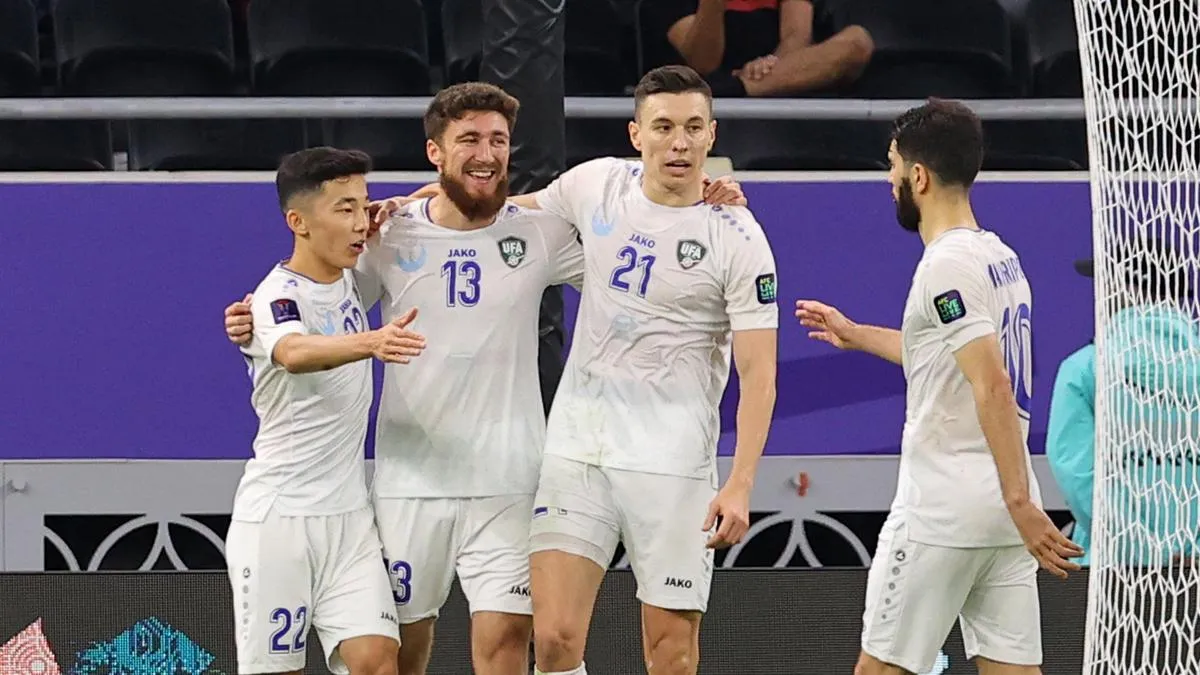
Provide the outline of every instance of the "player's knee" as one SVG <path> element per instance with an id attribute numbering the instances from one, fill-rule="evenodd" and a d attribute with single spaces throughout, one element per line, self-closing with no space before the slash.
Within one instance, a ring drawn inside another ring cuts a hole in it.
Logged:
<path id="1" fill-rule="evenodd" d="M 647 666 L 648 671 L 656 675 L 691 675 L 697 672 L 697 660 L 691 635 L 672 634 L 657 637 L 653 640 L 648 651 L 650 660 Z"/>
<path id="2" fill-rule="evenodd" d="M 586 633 L 564 622 L 535 622 L 534 634 L 535 654 L 538 664 L 556 668 L 555 664 L 572 663 L 582 659 L 586 643 Z"/>
<path id="3" fill-rule="evenodd" d="M 515 617 L 510 620 L 492 622 L 485 631 L 478 631 L 474 637 L 472 646 L 475 659 L 485 662 L 510 661 L 517 657 L 525 658 L 528 653 L 531 639 L 532 627 L 527 617 Z"/>

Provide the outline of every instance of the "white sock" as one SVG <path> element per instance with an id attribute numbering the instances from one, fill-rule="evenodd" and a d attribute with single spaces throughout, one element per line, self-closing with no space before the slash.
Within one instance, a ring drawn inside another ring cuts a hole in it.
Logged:
<path id="1" fill-rule="evenodd" d="M 535 675 L 587 675 L 585 664 L 581 663 L 580 666 L 572 670 L 566 671 L 559 671 L 549 672 L 540 670 L 535 666 L 534 671 Z"/>

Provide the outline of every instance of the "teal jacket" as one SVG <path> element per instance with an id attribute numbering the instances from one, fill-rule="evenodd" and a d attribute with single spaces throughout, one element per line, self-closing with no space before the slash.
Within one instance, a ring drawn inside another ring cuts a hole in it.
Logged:
<path id="1" fill-rule="evenodd" d="M 1122 463 L 1103 495 L 1104 505 L 1122 515 L 1122 524 L 1112 530 L 1110 560 L 1149 565 L 1167 565 L 1173 555 L 1200 552 L 1200 382 L 1200 332 L 1191 317 L 1168 305 L 1124 309 L 1113 317 L 1106 331 L 1105 398 L 1108 414 L 1099 434 L 1124 444 L 1115 450 Z M 1046 452 L 1053 474 L 1076 521 L 1072 539 L 1087 551 L 1083 564 L 1091 562 L 1096 429 L 1096 367 L 1094 346 L 1088 345 L 1069 356 L 1060 366 L 1052 395 Z"/>

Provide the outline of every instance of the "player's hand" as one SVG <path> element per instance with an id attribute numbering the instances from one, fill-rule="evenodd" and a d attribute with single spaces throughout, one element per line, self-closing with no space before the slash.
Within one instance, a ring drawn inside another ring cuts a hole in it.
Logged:
<path id="1" fill-rule="evenodd" d="M 740 69 L 733 71 L 733 75 L 739 77 L 753 81 L 761 80 L 767 76 L 778 62 L 778 58 L 775 54 L 770 54 L 765 56 L 757 58 L 747 63 Z"/>
<path id="2" fill-rule="evenodd" d="M 368 213 L 370 220 L 368 232 L 368 238 L 374 236 L 385 223 L 392 217 L 405 205 L 413 201 L 413 198 L 398 196 L 382 200 L 373 201 L 368 204 Z"/>
<path id="3" fill-rule="evenodd" d="M 229 340 L 240 347 L 244 347 L 250 344 L 252 340 L 253 325 L 250 304 L 252 300 L 252 294 L 247 294 L 242 301 L 233 303 L 225 308 L 224 312 L 225 326 L 226 333 Z"/>
<path id="4" fill-rule="evenodd" d="M 746 206 L 748 202 L 739 184 L 730 176 L 723 176 L 713 180 L 704 175 L 704 202 L 711 205 Z"/>
<path id="5" fill-rule="evenodd" d="M 725 548 L 740 542 L 749 528 L 750 490 L 748 486 L 727 482 L 712 501 L 702 529 L 706 532 L 711 531 L 716 526 L 716 532 L 707 540 L 707 547 L 715 549 Z"/>
<path id="6" fill-rule="evenodd" d="M 1037 560 L 1042 568 L 1063 579 L 1067 578 L 1069 572 L 1080 570 L 1080 565 L 1068 559 L 1083 556 L 1084 550 L 1065 536 L 1054 524 L 1041 508 L 1030 502 L 1025 502 L 1022 506 L 1016 507 L 1010 511 L 1013 520 L 1025 543 L 1026 547 Z"/>
<path id="7" fill-rule="evenodd" d="M 373 347 L 374 356 L 383 362 L 405 364 L 410 363 L 412 357 L 420 356 L 425 346 L 425 337 L 407 329 L 417 315 L 417 308 L 412 308 L 375 332 L 377 338 Z"/>
<path id="8" fill-rule="evenodd" d="M 797 300 L 796 305 L 795 315 L 802 326 L 812 329 L 808 334 L 810 338 L 823 341 L 839 349 L 856 349 L 857 347 L 853 340 L 854 331 L 857 325 L 834 307 L 812 300 Z"/>

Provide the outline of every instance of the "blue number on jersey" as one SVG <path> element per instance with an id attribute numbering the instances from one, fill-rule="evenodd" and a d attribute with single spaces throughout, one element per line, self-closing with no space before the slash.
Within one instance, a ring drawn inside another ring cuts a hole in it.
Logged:
<path id="1" fill-rule="evenodd" d="M 625 275 L 637 268 L 641 268 L 641 274 L 637 289 L 637 296 L 645 298 L 652 270 L 656 257 L 648 254 L 639 256 L 639 252 L 633 246 L 625 246 L 618 251 L 617 258 L 621 261 L 613 271 L 610 278 L 610 287 L 628 293 L 630 289 L 630 283 L 624 280 Z"/>
<path id="2" fill-rule="evenodd" d="M 384 562 L 392 581 L 393 598 L 396 605 L 405 605 L 411 600 L 411 587 L 412 569 L 410 564 L 404 561 L 390 561 L 385 558 Z"/>
<path id="3" fill-rule="evenodd" d="M 363 328 L 363 318 L 359 308 L 353 307 L 351 315 L 344 316 L 344 332 L 347 334 L 361 332 Z"/>
<path id="4" fill-rule="evenodd" d="M 294 614 L 287 608 L 275 608 L 270 615 L 270 622 L 279 626 L 271 636 L 269 647 L 271 653 L 296 653 L 303 652 L 306 646 L 305 639 L 308 627 L 307 622 L 307 609 L 304 605 L 297 608 Z"/>
<path id="5" fill-rule="evenodd" d="M 441 275 L 447 282 L 447 307 L 454 307 L 458 305 L 470 307 L 478 303 L 480 296 L 481 269 L 478 263 L 472 260 L 459 261 L 449 260 L 441 267 Z M 462 290 L 458 288 L 461 279 Z"/>
<path id="6" fill-rule="evenodd" d="M 1001 345 L 1006 366 L 1012 385 L 1015 399 L 1020 415 L 1025 419 L 1029 420 L 1031 411 L 1032 335 L 1030 306 L 1021 302 L 1014 308 L 1005 308 L 1002 318 L 1000 334 Z"/>

